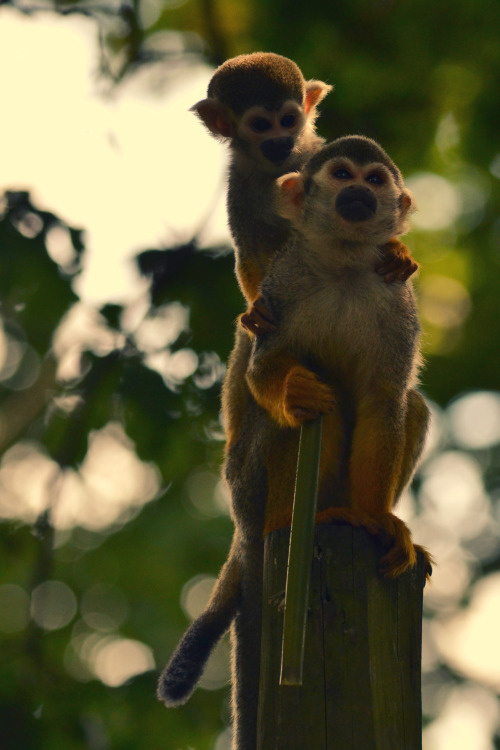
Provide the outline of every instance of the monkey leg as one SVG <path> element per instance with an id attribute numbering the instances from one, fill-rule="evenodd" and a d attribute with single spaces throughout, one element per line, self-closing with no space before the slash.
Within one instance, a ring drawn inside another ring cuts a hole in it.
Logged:
<path id="1" fill-rule="evenodd" d="M 267 497 L 265 511 L 264 536 L 277 529 L 287 527 L 291 525 L 299 441 L 299 430 L 284 429 L 279 431 L 270 449 L 266 463 L 267 487 Z"/>
<path id="2" fill-rule="evenodd" d="M 387 539 L 392 541 L 392 549 L 381 559 L 381 572 L 388 577 L 395 577 L 416 562 L 416 555 L 409 530 L 402 520 L 391 514 L 402 469 L 405 441 L 405 425 L 406 413 L 403 398 L 380 392 L 369 398 L 361 399 L 357 407 L 350 462 L 350 491 L 351 509 L 366 513 L 381 530 Z"/>
<path id="3" fill-rule="evenodd" d="M 240 609 L 233 623 L 231 635 L 232 643 L 232 676 L 233 746 L 236 750 L 255 750 L 257 741 L 257 722 L 260 667 L 262 602 L 263 544 L 261 540 L 258 544 L 246 545 L 242 557 L 242 571 Z"/>
<path id="4" fill-rule="evenodd" d="M 297 363 L 295 359 L 284 353 L 279 353 L 271 357 L 265 357 L 263 361 L 256 358 L 247 371 L 247 380 L 251 391 L 258 403 L 269 412 L 276 422 L 282 426 L 299 427 L 303 421 L 314 419 L 321 414 L 325 414 L 333 410 L 336 400 L 332 388 L 321 382 L 314 373 Z"/>
<path id="5" fill-rule="evenodd" d="M 405 425 L 405 436 L 404 451 L 399 481 L 396 490 L 396 498 L 398 498 L 411 479 L 423 449 L 429 425 L 430 413 L 423 397 L 418 391 L 412 390 L 407 393 L 407 407 Z"/>
<path id="6" fill-rule="evenodd" d="M 356 408 L 355 425 L 353 435 L 349 470 L 350 482 L 350 503 L 352 508 L 372 513 L 389 513 L 393 507 L 395 494 L 401 472 L 405 440 L 405 418 L 406 412 L 402 397 L 396 397 L 392 395 L 379 392 L 359 400 Z"/>

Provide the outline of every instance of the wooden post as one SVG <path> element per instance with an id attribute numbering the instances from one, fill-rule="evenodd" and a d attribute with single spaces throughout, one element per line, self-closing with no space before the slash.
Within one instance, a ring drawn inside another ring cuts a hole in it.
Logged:
<path id="1" fill-rule="evenodd" d="M 344 525 L 327 525 L 315 527 L 314 554 L 312 563 L 302 687 L 279 685 L 283 618 L 283 596 L 285 588 L 290 529 L 277 530 L 268 535 L 265 542 L 262 631 L 262 647 L 257 750 L 421 750 L 421 645 L 422 595 L 425 579 L 423 561 L 420 555 L 417 565 L 394 581 L 382 578 L 376 569 L 383 551 L 379 543 L 364 530 Z"/>

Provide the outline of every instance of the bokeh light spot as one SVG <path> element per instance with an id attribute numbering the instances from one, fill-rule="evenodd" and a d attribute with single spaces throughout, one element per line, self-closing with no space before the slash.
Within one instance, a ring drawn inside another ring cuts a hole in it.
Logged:
<path id="1" fill-rule="evenodd" d="M 90 655 L 90 664 L 97 677 L 106 685 L 113 687 L 117 687 L 133 677 L 155 668 L 155 662 L 152 651 L 147 645 L 136 640 L 110 637 L 101 640 L 93 648 Z"/>
<path id="2" fill-rule="evenodd" d="M 462 209 L 462 203 L 460 193 L 448 180 L 436 174 L 430 173 L 417 173 L 407 179 L 406 184 L 414 195 L 418 211 L 412 217 L 412 223 L 420 229 L 431 231 L 442 230 L 451 226 L 458 218 Z"/>
<path id="3" fill-rule="evenodd" d="M 194 619 L 202 612 L 208 601 L 216 581 L 216 577 L 204 575 L 198 575 L 189 580 L 184 586 L 181 593 L 181 605 L 185 613 L 190 619 Z"/>
<path id="4" fill-rule="evenodd" d="M 500 393 L 488 391 L 481 391 L 464 395 L 459 398 L 448 407 L 447 413 L 453 438 L 461 447 L 473 449 L 487 448 L 500 442 Z"/>
<path id="5" fill-rule="evenodd" d="M 82 598 L 80 608 L 85 623 L 91 628 L 98 631 L 104 632 L 118 629 L 126 620 L 128 616 L 128 606 L 127 601 L 123 593 L 117 587 L 104 583 L 100 583 L 94 585 L 85 592 Z"/>
<path id="6" fill-rule="evenodd" d="M 56 630 L 64 627 L 69 624 L 76 614 L 77 608 L 77 603 L 75 595 L 72 591 L 65 583 L 55 580 L 50 580 L 43 583 L 36 587 L 32 593 L 31 606 L 31 615 L 34 621 L 41 627 L 46 630 Z"/>
<path id="7" fill-rule="evenodd" d="M 419 305 L 422 316 L 432 324 L 445 329 L 450 329 L 461 325 L 466 318 L 471 308 L 470 298 L 467 290 L 459 281 L 443 275 L 431 274 L 422 279 L 419 288 Z"/>

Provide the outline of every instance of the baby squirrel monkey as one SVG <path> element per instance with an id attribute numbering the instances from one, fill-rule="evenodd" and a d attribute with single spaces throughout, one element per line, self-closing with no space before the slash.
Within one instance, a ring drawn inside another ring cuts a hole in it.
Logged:
<path id="1" fill-rule="evenodd" d="M 289 444 L 282 439 L 281 432 L 251 395 L 245 377 L 251 350 L 251 340 L 239 326 L 223 389 L 223 411 L 227 441 L 224 473 L 231 492 L 231 505 L 235 531 L 232 547 L 206 609 L 189 627 L 160 678 L 157 696 L 168 705 L 178 705 L 188 699 L 198 680 L 211 650 L 225 630 L 233 623 L 233 685 L 234 745 L 239 750 L 255 747 L 260 644 L 260 609 L 264 526 L 268 530 L 276 526 L 275 513 L 266 513 L 266 501 L 277 490 L 285 498 L 283 505 L 290 504 L 293 496 L 294 456 Z M 290 234 L 290 221 L 276 212 L 274 205 L 275 179 L 281 175 L 301 168 L 325 141 L 315 133 L 316 108 L 332 87 L 320 81 L 306 81 L 297 65 L 289 59 L 270 53 L 253 53 L 228 60 L 216 70 L 208 86 L 207 97 L 192 107 L 213 136 L 229 143 L 230 159 L 227 200 L 229 223 L 235 246 L 236 274 L 242 291 L 249 305 L 255 300 L 273 255 L 284 246 Z M 418 268 L 403 244 L 391 240 L 376 258 L 377 264 L 372 271 L 376 280 L 378 272 L 389 282 L 405 279 Z M 288 485 L 267 458 L 280 452 L 289 464 L 292 494 L 285 492 Z M 295 446 L 295 434 L 289 438 Z M 270 507 L 279 507 L 279 500 Z"/>
<path id="2" fill-rule="evenodd" d="M 273 254 L 286 243 L 290 229 L 289 222 L 275 213 L 273 201 L 275 179 L 284 173 L 301 168 L 309 156 L 320 149 L 324 141 L 315 132 L 316 107 L 332 87 L 320 81 L 306 81 L 294 61 L 272 53 L 253 53 L 228 60 L 216 70 L 208 86 L 207 97 L 192 108 L 213 135 L 229 144 L 230 154 L 227 200 L 230 227 L 235 246 L 236 274 L 243 293 L 249 304 L 255 299 Z M 227 628 L 232 624 L 233 652 L 233 746 L 239 750 L 255 749 L 260 655 L 260 620 L 262 576 L 264 513 L 268 490 L 264 456 L 270 452 L 268 438 L 275 430 L 267 413 L 258 406 L 249 391 L 245 377 L 251 346 L 247 332 L 239 327 L 223 390 L 223 405 L 226 445 L 225 476 L 231 492 L 231 510 L 235 526 L 232 547 L 206 609 L 189 627 L 160 678 L 157 696 L 169 707 L 186 701 L 197 683 L 210 652 Z M 389 252 L 382 272 L 395 275 L 413 272 L 416 266 L 403 247 Z"/>
<path id="3" fill-rule="evenodd" d="M 419 351 L 420 330 L 412 284 L 384 284 L 372 271 L 380 246 L 393 236 L 404 233 L 414 202 L 397 167 L 376 142 L 360 136 L 347 136 L 326 145 L 308 163 L 302 173 L 292 173 L 279 178 L 278 212 L 292 222 L 292 234 L 284 249 L 276 254 L 261 287 L 261 298 L 257 305 L 257 326 L 268 308 L 278 325 L 255 340 L 246 378 L 255 398 L 281 427 L 298 427 L 304 421 L 333 411 L 336 407 L 335 393 L 341 392 L 352 413 L 347 487 L 339 507 L 325 507 L 325 489 L 330 486 L 328 455 L 322 455 L 319 496 L 323 502 L 318 521 L 343 521 L 362 526 L 393 544 L 381 562 L 381 571 L 393 578 L 415 563 L 416 556 L 409 529 L 391 510 L 412 473 L 423 446 L 428 424 L 428 410 L 422 397 L 414 388 L 421 363 Z M 254 321 L 252 312 L 242 320 L 251 327 Z M 328 417 L 323 428 L 328 433 Z M 425 553 L 429 571 L 430 557 Z"/>

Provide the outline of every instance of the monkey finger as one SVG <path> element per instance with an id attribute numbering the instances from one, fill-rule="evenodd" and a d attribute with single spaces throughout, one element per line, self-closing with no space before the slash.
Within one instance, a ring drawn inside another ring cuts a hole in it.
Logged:
<path id="1" fill-rule="evenodd" d="M 300 407 L 288 407 L 287 412 L 292 418 L 291 423 L 292 421 L 293 426 L 300 426 L 303 422 L 308 421 L 312 421 L 320 416 L 322 412 L 315 410 L 308 409 Z"/>
<path id="2" fill-rule="evenodd" d="M 403 258 L 401 259 L 395 259 L 389 262 L 380 265 L 375 268 L 376 272 L 384 277 L 385 282 L 389 284 L 398 281 L 403 283 L 414 273 L 418 270 L 419 265 L 410 258 Z"/>
<path id="3" fill-rule="evenodd" d="M 262 333 L 257 322 L 254 318 L 251 312 L 243 313 L 239 318 L 239 322 L 242 327 L 253 334 L 258 335 Z"/>
<path id="4" fill-rule="evenodd" d="M 400 281 L 404 282 L 412 275 L 417 271 L 419 267 L 418 263 L 417 263 L 410 258 L 407 258 L 407 263 L 405 267 L 400 271 Z"/>
<path id="5" fill-rule="evenodd" d="M 293 415 L 295 419 L 302 421 L 312 420 L 323 414 L 330 413 L 334 408 L 336 404 L 330 392 L 322 392 L 320 391 L 314 394 L 307 394 L 307 395 L 288 393 L 285 402 L 285 408 L 287 412 Z"/>
<path id="6" fill-rule="evenodd" d="M 274 320 L 263 302 L 259 297 L 254 303 L 249 311 L 240 316 L 240 322 L 243 327 L 257 335 L 261 335 L 274 331 L 276 327 Z"/>

